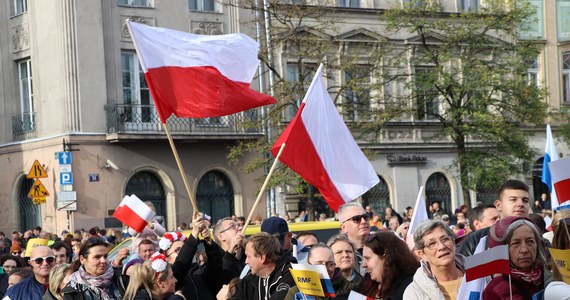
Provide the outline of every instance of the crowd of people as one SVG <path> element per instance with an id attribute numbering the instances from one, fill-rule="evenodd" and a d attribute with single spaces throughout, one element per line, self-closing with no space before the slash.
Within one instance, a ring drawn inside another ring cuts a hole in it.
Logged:
<path id="1" fill-rule="evenodd" d="M 332 299 L 305 294 L 296 285 L 290 270 L 293 263 L 324 266 L 332 283 L 334 299 L 347 299 L 353 291 L 372 299 L 458 299 L 465 273 L 464 258 L 473 254 L 481 240 L 486 248 L 508 245 L 511 273 L 488 276 L 482 299 L 532 299 L 562 299 L 569 294 L 570 286 L 563 282 L 561 272 L 553 262 L 547 248 L 568 249 L 570 242 L 570 210 L 560 210 L 553 215 L 552 231 L 546 231 L 544 210 L 532 215 L 528 185 L 518 180 L 508 180 L 500 188 L 494 205 L 463 206 L 450 215 L 436 202 L 432 203 L 428 219 L 417 225 L 412 235 L 407 235 L 414 210 L 409 206 L 401 215 L 387 207 L 383 215 L 355 201 L 342 205 L 338 212 L 339 232 L 326 241 L 311 232 L 292 233 L 289 229 L 290 218 L 272 216 L 260 222 L 261 232 L 246 238 L 242 232 L 243 218 L 232 216 L 214 222 L 195 212 L 190 227 L 183 223 L 175 231 L 167 232 L 159 222 L 152 220 L 142 232 L 128 231 L 132 238 L 131 246 L 120 249 L 110 262 L 109 250 L 123 239 L 122 232 L 93 228 L 88 231 L 63 232 L 61 237 L 50 235 L 38 227 L 23 234 L 14 231 L 10 240 L 0 231 L 1 270 L 0 289 L 4 299 L 156 299 L 160 300 L 201 299 L 288 299 Z M 35 238 L 50 240 L 47 246 L 38 246 L 25 256 L 26 243 Z M 300 222 L 305 221 L 306 214 L 294 218 Z M 183 230 L 192 230 L 187 238 Z"/>

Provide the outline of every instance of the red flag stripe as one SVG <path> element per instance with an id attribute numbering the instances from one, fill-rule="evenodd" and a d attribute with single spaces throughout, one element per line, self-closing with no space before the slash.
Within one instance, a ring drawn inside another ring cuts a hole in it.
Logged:
<path id="1" fill-rule="evenodd" d="M 476 266 L 472 268 L 466 270 L 466 280 L 469 281 L 479 278 L 485 277 L 491 275 L 500 273 L 503 274 L 508 274 L 510 271 L 510 260 L 500 259 Z"/>
<path id="2" fill-rule="evenodd" d="M 555 190 L 558 197 L 558 199 L 559 203 L 563 203 L 568 200 L 570 200 L 570 178 L 565 178 L 567 179 L 564 179 L 554 183 Z"/>
<path id="3" fill-rule="evenodd" d="M 215 68 L 210 66 L 196 67 L 176 67 L 169 66 L 149 69 L 145 76 L 153 97 L 160 118 L 163 123 L 173 114 L 179 117 L 198 118 L 212 117 L 228 115 L 260 106 L 271 104 L 277 102 L 274 98 L 251 89 L 247 83 L 232 81 Z"/>

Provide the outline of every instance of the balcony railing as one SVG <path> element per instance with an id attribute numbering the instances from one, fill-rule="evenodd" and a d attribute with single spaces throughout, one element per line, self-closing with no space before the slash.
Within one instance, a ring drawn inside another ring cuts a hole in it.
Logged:
<path id="1" fill-rule="evenodd" d="M 37 133 L 37 119 L 35 111 L 30 113 L 24 113 L 24 114 L 12 117 L 13 140 L 16 141 L 27 140 L 25 139 L 35 138 Z"/>
<path id="2" fill-rule="evenodd" d="M 230 134 L 243 135 L 260 134 L 261 130 L 257 127 L 249 126 L 259 118 L 258 109 L 252 109 L 244 112 L 222 117 L 202 118 L 198 119 L 171 117 L 167 120 L 167 125 L 169 130 L 172 134 L 201 135 L 226 135 Z M 164 133 L 162 126 L 155 107 L 151 105 L 114 104 L 105 106 L 107 118 L 107 133 L 137 133 L 160 134 Z"/>

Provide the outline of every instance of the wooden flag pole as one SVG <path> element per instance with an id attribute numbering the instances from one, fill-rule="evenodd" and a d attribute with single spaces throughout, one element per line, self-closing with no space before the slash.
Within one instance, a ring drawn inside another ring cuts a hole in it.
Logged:
<path id="1" fill-rule="evenodd" d="M 189 184 L 183 166 L 181 162 L 176 148 L 171 135 L 167 127 L 166 122 L 165 122 L 163 123 L 162 124 L 164 129 L 167 135 L 168 140 L 175 158 L 176 162 L 180 172 L 187 192 L 192 206 L 195 212 L 199 211 L 195 200 L 192 193 L 191 192 Z"/>
<path id="2" fill-rule="evenodd" d="M 283 143 L 277 155 L 276 156 L 274 161 L 268 173 L 259 193 L 255 202 L 254 203 L 249 215 L 243 226 L 242 233 L 245 233 L 245 231 L 250 222 L 254 212 L 259 202 L 267 187 L 270 178 L 277 164 L 282 153 L 285 148 L 286 144 L 284 143 Z"/>

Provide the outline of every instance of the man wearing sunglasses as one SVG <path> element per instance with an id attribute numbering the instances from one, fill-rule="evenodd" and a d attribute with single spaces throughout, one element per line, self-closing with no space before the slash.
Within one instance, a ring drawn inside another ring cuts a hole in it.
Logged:
<path id="1" fill-rule="evenodd" d="M 49 274 L 52 268 L 55 264 L 55 258 L 53 250 L 46 246 L 38 246 L 32 250 L 29 263 L 32 268 L 33 275 L 25 279 L 8 290 L 3 300 L 27 299 L 34 300 L 40 300 L 49 286 Z"/>
<path id="2" fill-rule="evenodd" d="M 359 202 L 353 201 L 340 206 L 338 214 L 341 225 L 340 232 L 346 234 L 348 238 L 354 245 L 357 250 L 355 254 L 357 258 L 357 269 L 362 276 L 366 271 L 361 268 L 362 262 L 362 252 L 364 243 L 370 233 L 370 226 L 369 222 L 370 218 L 362 206 Z"/>

